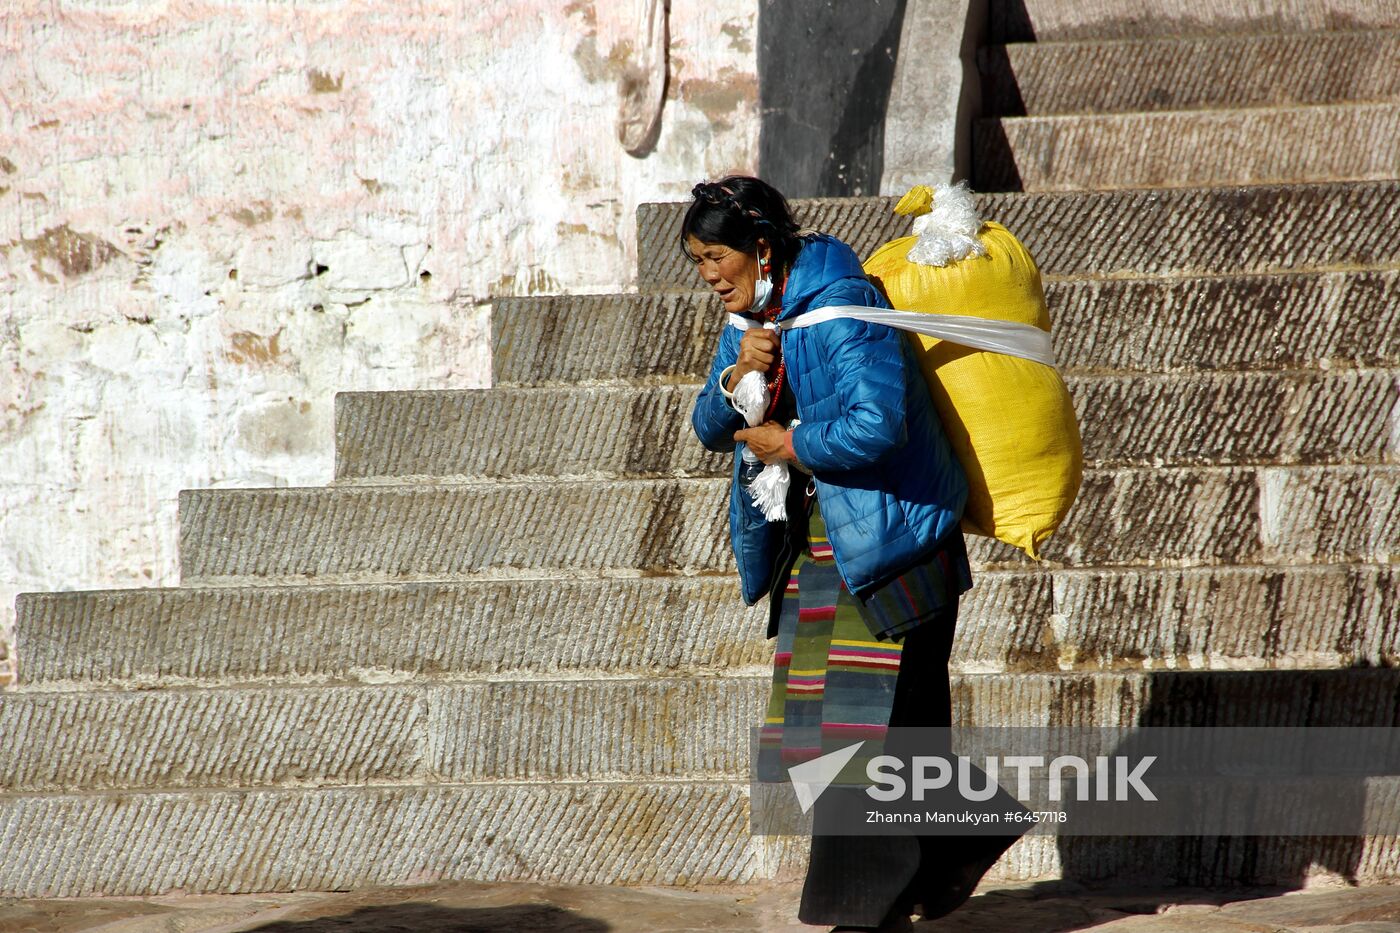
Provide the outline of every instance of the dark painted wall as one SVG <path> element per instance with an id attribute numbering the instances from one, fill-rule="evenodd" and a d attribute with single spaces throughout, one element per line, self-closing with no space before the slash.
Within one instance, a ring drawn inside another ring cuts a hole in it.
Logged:
<path id="1" fill-rule="evenodd" d="M 883 165 L 884 123 L 898 50 L 906 0 L 760 0 L 758 27 L 758 68 L 761 115 L 759 174 L 789 197 L 868 195 L 878 193 Z"/>

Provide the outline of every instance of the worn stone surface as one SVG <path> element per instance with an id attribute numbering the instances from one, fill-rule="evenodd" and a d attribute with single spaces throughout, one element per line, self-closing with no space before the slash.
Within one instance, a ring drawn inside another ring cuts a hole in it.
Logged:
<path id="1" fill-rule="evenodd" d="M 270 582 L 298 579 L 387 581 L 460 576 L 490 571 L 531 576 L 543 570 L 564 575 L 595 575 L 603 571 L 729 570 L 733 564 L 727 532 L 721 528 L 728 487 L 719 480 L 566 481 L 362 487 L 321 489 L 186 491 L 181 496 L 182 580 L 187 583 L 260 579 Z"/>
<path id="2" fill-rule="evenodd" d="M 676 293 L 575 296 L 545 296 L 497 302 L 492 321 L 492 362 L 495 385 L 573 384 L 624 379 L 646 379 L 662 381 L 706 373 L 712 361 L 717 338 L 725 319 L 721 305 L 707 293 L 689 291 Z"/>
<path id="3" fill-rule="evenodd" d="M 774 648 L 765 638 L 766 604 L 743 608 L 734 578 L 656 578 L 636 580 L 553 580 L 331 587 L 264 587 L 35 594 L 20 601 L 18 633 L 25 657 L 19 687 L 40 690 L 264 683 L 390 683 L 422 678 L 534 680 L 560 677 L 764 673 Z M 996 571 L 976 574 L 974 589 L 962 597 L 952 660 L 954 670 L 969 672 L 1071 670 L 1309 668 L 1397 665 L 1400 661 L 1400 587 L 1393 564 L 1288 568 L 1217 568 L 1186 570 Z"/>
<path id="4" fill-rule="evenodd" d="M 1076 505 L 1044 552 L 1049 560 L 1079 563 L 1161 559 L 1210 563 L 1392 561 L 1400 546 L 1400 469 L 1393 467 L 1351 467 L 1299 468 L 1269 467 L 1254 471 L 1243 469 L 1196 471 L 1185 469 L 1095 471 L 1086 475 Z"/>
<path id="5" fill-rule="evenodd" d="M 167 790 L 180 788 L 416 784 L 504 781 L 698 780 L 747 777 L 749 728 L 761 717 L 766 677 L 589 680 L 338 687 L 283 687 L 137 691 L 21 692 L 0 697 L 0 722 L 8 739 L 0 749 L 0 786 L 7 793 L 91 793 L 115 789 Z"/>
<path id="6" fill-rule="evenodd" d="M 990 191 L 1076 191 L 1086 189 L 1192 187 L 1204 185 L 1259 185 L 1394 178 L 1400 165 L 1400 103 L 1365 104 L 1179 112 L 1001 118 L 980 120 L 974 129 L 974 187 Z"/>
<path id="7" fill-rule="evenodd" d="M 1365 884 L 1386 881 L 1386 863 L 1394 846 L 1390 837 L 1333 836 L 1315 837 L 1072 837 L 1026 836 L 1009 850 L 988 881 L 1058 877 L 1086 887 L 1076 889 L 1097 905 L 1113 905 L 1112 895 L 1094 895 L 1095 888 L 1106 887 L 1119 893 L 1121 909 L 1130 914 L 1153 914 L 1159 909 L 1181 921 L 1186 915 L 1203 913 L 1207 904 L 1239 900 L 1251 887 L 1298 888 L 1314 880 L 1334 883 Z M 1176 888 L 1229 887 L 1240 893 L 1233 896 L 1225 890 L 1211 897 L 1184 894 L 1176 899 L 1144 897 L 1136 892 L 1148 891 L 1165 884 Z M 955 914 L 945 929 L 957 929 Z"/>
<path id="8" fill-rule="evenodd" d="M 1295 471 L 1268 467 L 1260 473 L 1260 505 L 1264 551 L 1270 558 L 1315 558 L 1326 555 L 1334 559 L 1365 554 L 1382 561 L 1394 561 L 1400 552 L 1400 469 L 1343 467 L 1324 471 Z"/>
<path id="9" fill-rule="evenodd" d="M 1056 351 L 1062 370 L 1069 372 L 1167 372 L 1185 370 L 1239 370 L 1305 368 L 1395 367 L 1400 361 L 1400 310 L 1393 298 L 1400 289 L 1400 273 L 1382 272 L 1136 279 L 1053 280 L 1045 285 Z"/>
<path id="10" fill-rule="evenodd" d="M 1053 614 L 1038 632 L 1039 617 L 1029 616 L 1014 634 L 1029 660 L 1040 647 L 1043 667 L 1142 667 L 1187 669 L 1290 668 L 1392 667 L 1400 644 L 1400 572 L 1393 564 L 1325 566 L 1306 568 L 1056 572 L 1053 576 Z M 1014 656 L 1013 652 L 966 645 L 964 657 Z M 980 628 L 963 630 L 996 640 L 1011 640 L 1013 633 Z"/>
<path id="11" fill-rule="evenodd" d="M 1086 39 L 1129 39 L 1147 36 L 1203 36 L 1234 34 L 1357 30 L 1394 28 L 1400 21 L 1400 5 L 1394 0 L 1263 0 L 1245 5 L 1217 0 L 1038 0 L 1034 2 L 999 2 L 990 4 L 986 42 L 991 43 Z"/>
<path id="12" fill-rule="evenodd" d="M 0 869 L 0 892 L 25 897 L 212 891 L 342 890 L 365 885 L 417 883 L 456 879 L 683 885 L 753 880 L 764 863 L 747 830 L 746 784 L 676 782 L 640 784 L 553 784 L 223 791 L 32 796 L 0 794 L 0 831 L 10 843 Z"/>
<path id="13" fill-rule="evenodd" d="M 9 897 L 82 897 L 98 893 L 136 895 L 168 892 L 322 890 L 451 880 L 530 880 L 549 883 L 694 885 L 801 878 L 806 842 L 798 837 L 754 837 L 749 834 L 745 785 L 679 782 L 642 784 L 467 785 L 422 787 L 223 791 L 0 797 L 0 824 L 20 845 L 0 868 L 0 889 Z M 1393 845 L 1384 837 L 1267 838 L 1155 837 L 1063 840 L 1030 835 L 1014 845 L 984 880 L 984 886 L 1060 874 L 1077 881 L 1130 885 L 1299 886 L 1314 877 L 1370 882 L 1386 879 Z M 567 855 L 586 850 L 586 861 Z M 1149 900 L 1135 893 L 1131 904 Z"/>
<path id="14" fill-rule="evenodd" d="M 745 780 L 749 777 L 751 729 L 760 721 L 771 677 L 761 673 L 738 676 L 319 687 L 276 686 L 188 690 L 20 692 L 0 698 L 0 722 L 10 740 L 0 750 L 0 788 L 7 794 L 94 794 L 102 791 L 560 781 L 605 782 Z M 965 674 L 954 677 L 956 721 L 967 726 L 1127 727 L 1132 726 L 1396 726 L 1400 676 L 1395 670 L 1186 671 Z"/>
<path id="15" fill-rule="evenodd" d="M 1161 465 L 1266 463 L 1271 464 L 1400 463 L 1400 444 L 1394 426 L 1400 400 L 1400 369 L 1340 372 L 1276 372 L 1071 378 L 1068 385 L 1075 402 L 1086 462 L 1094 465 L 1151 464 Z"/>
<path id="16" fill-rule="evenodd" d="M 1047 42 L 989 46 L 979 50 L 983 114 L 1008 116 L 1162 111 L 1220 107 L 1238 108 L 1400 100 L 1400 30 L 1241 35 L 1126 41 Z"/>
<path id="17" fill-rule="evenodd" d="M 907 0 L 892 84 L 884 121 L 883 170 L 877 194 L 900 196 L 913 185 L 969 177 L 970 137 L 968 115 L 977 111 L 980 93 L 976 61 L 976 47 L 986 13 L 984 5 L 966 0 Z"/>
<path id="18" fill-rule="evenodd" d="M 734 578 L 653 578 L 626 580 L 535 580 L 336 587 L 191 588 L 27 595 L 20 600 L 17 632 L 24 656 L 19 686 L 46 690 L 87 688 L 95 684 L 129 687 L 262 682 L 392 682 L 431 677 L 545 679 L 556 677 L 692 674 L 717 670 L 759 670 L 769 662 L 772 647 L 765 641 L 766 605 L 745 609 Z M 1008 624 L 1023 608 L 1020 598 L 1008 593 L 989 596 L 988 624 Z M 978 586 L 988 595 L 1005 586 L 1021 591 L 1019 582 L 982 579 Z"/>
<path id="19" fill-rule="evenodd" d="M 1305 185 L 992 194 L 978 196 L 980 214 L 1006 225 L 1027 246 L 1045 275 L 1056 276 L 1248 274 L 1400 266 L 1400 181 L 1322 183 Z M 891 214 L 894 201 L 889 198 L 799 201 L 793 205 L 800 221 L 846 240 L 862 257 L 891 238 L 908 234 L 908 221 Z M 698 280 L 694 268 L 674 247 L 685 203 L 643 204 L 638 208 L 639 284 L 644 288 L 694 288 Z"/>
<path id="20" fill-rule="evenodd" d="M 1293 927 L 1307 928 L 1320 925 L 1341 926 L 1345 924 L 1387 922 L 1394 926 L 1400 926 L 1400 893 L 1387 885 L 1373 889 L 1322 891 L 1313 892 L 1306 898 L 1275 898 L 1264 900 L 1242 900 L 1225 905 L 1219 912 L 1228 918 L 1278 923 Z"/>
<path id="21" fill-rule="evenodd" d="M 185 583 L 385 582 L 477 575 L 529 576 L 544 570 L 563 575 L 731 571 L 733 566 L 725 521 L 728 485 L 725 479 L 581 480 L 390 486 L 345 486 L 326 489 L 185 491 L 182 495 L 182 567 Z M 1043 551 L 1050 562 L 1069 566 L 1254 563 L 1258 561 L 1320 563 L 1389 560 L 1397 547 L 1397 496 L 1400 468 L 1274 467 L 1265 468 L 1132 468 L 1087 471 L 1076 504 Z M 999 542 L 975 536 L 968 546 L 976 567 L 1027 567 L 1029 558 Z M 1323 502 L 1328 492 L 1369 495 L 1368 499 Z M 1321 507 L 1335 524 L 1324 528 L 1312 524 Z"/>
<path id="22" fill-rule="evenodd" d="M 1192 277 L 1051 279 L 1044 286 L 1053 325 L 1052 338 L 1062 373 L 1116 373 L 1289 368 L 1400 367 L 1400 307 L 1392 298 L 1400 286 L 1400 272 L 1374 271 Z M 626 382 L 696 382 L 706 377 L 725 318 L 716 300 L 704 291 L 659 295 L 622 295 L 527 298 L 498 303 L 493 316 L 493 363 L 496 386 Z"/>
<path id="23" fill-rule="evenodd" d="M 337 480 L 402 480 L 414 477 L 621 476 L 719 476 L 728 474 L 732 455 L 708 452 L 696 440 L 689 421 L 697 390 L 695 386 L 629 386 L 469 391 L 339 394 L 337 404 Z M 1071 377 L 1067 383 L 1076 408 L 1086 463 L 1091 466 L 1268 463 L 1379 463 L 1400 461 L 1400 438 L 1394 437 L 1393 410 L 1400 399 L 1400 370 Z"/>
<path id="24" fill-rule="evenodd" d="M 1168 562 L 1219 564 L 1255 563 L 1260 555 L 1257 478 L 1252 470 L 1177 469 L 1112 470 L 1086 472 L 1074 506 L 1042 551 L 1046 559 L 1074 566 L 1104 563 L 1122 565 Z M 993 546 L 979 552 L 995 562 L 1005 548 Z"/>
<path id="25" fill-rule="evenodd" d="M 549 389 L 496 389 L 472 393 L 373 393 L 338 396 L 337 480 L 422 476 L 497 477 L 521 475 L 727 475 L 731 456 L 709 452 L 696 439 L 688 419 L 696 397 L 696 386 L 657 387 L 588 387 Z"/>

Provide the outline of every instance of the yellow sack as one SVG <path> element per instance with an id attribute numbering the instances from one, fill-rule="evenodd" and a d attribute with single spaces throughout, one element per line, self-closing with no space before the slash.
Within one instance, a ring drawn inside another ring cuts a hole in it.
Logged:
<path id="1" fill-rule="evenodd" d="M 995 352 L 976 350 L 927 336 L 909 334 L 944 428 L 968 477 L 969 497 L 962 524 L 967 532 L 998 538 L 1039 560 L 1039 548 L 1064 519 L 1079 489 L 1082 476 L 1082 447 L 1071 399 L 1060 373 L 1048 365 Z M 865 271 L 896 309 L 1013 321 L 1051 329 L 1039 273 L 1031 256 L 1006 228 L 989 220 L 978 224 L 965 188 L 940 189 L 939 197 L 968 198 L 969 229 L 984 252 L 935 266 L 909 260 L 919 236 L 900 238 L 880 247 L 864 264 Z M 922 215 L 931 211 L 934 193 L 925 186 L 915 186 L 896 207 L 896 213 Z"/>

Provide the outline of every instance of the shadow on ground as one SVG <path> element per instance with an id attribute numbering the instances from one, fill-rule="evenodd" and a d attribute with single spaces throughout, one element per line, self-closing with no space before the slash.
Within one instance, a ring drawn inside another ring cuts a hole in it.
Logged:
<path id="1" fill-rule="evenodd" d="M 346 914 L 299 919 L 286 919 L 246 928 L 249 933 L 398 933 L 539 933 L 605 933 L 614 929 L 610 924 L 548 904 L 528 904 L 492 907 L 462 908 L 410 902 L 397 904 L 363 907 Z"/>
<path id="2" fill-rule="evenodd" d="M 1250 900 L 1271 898 L 1285 893 L 1286 888 L 1262 888 L 1219 890 L 1197 890 L 1177 888 L 1153 890 L 1101 887 L 1092 889 L 1077 883 L 1053 881 L 1000 889 L 985 889 L 953 914 L 937 920 L 916 923 L 918 933 L 1004 933 L 1009 930 L 1032 930 L 1036 933 L 1065 933 L 1088 929 L 1133 916 L 1147 917 L 1159 914 L 1164 908 L 1191 905 L 1218 907 Z"/>

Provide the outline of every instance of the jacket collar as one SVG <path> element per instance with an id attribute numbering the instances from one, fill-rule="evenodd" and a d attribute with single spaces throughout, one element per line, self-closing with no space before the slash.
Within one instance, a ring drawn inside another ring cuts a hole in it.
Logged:
<path id="1" fill-rule="evenodd" d="M 789 273 L 783 296 L 784 308 L 777 320 L 786 320 L 805 312 L 814 298 L 834 281 L 848 277 L 867 278 L 855 252 L 844 242 L 825 234 L 812 234 L 802 238 L 802 246 Z"/>

